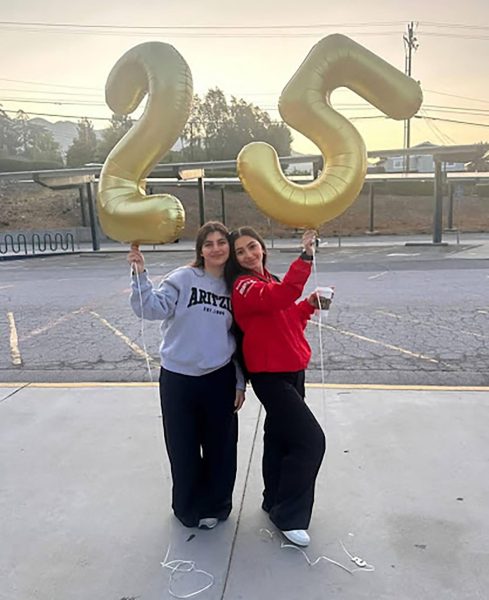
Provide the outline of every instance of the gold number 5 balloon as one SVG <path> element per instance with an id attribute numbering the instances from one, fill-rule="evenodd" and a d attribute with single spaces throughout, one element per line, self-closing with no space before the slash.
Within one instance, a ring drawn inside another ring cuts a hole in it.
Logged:
<path id="1" fill-rule="evenodd" d="M 137 108 L 144 96 L 148 93 L 148 100 L 141 118 L 111 151 L 104 164 L 100 177 L 97 199 L 99 219 L 103 230 L 111 238 L 122 242 L 145 243 L 163 243 L 175 240 L 185 225 L 185 215 L 183 207 L 177 198 L 167 194 L 146 196 L 144 180 L 164 154 L 171 149 L 181 132 L 189 116 L 193 93 L 191 72 L 183 57 L 170 45 L 158 42 L 147 42 L 132 48 L 121 57 L 110 72 L 106 85 L 106 100 L 110 108 L 117 114 L 129 114 Z"/>
<path id="2" fill-rule="evenodd" d="M 345 36 L 336 34 L 324 38 L 315 45 L 283 91 L 279 101 L 279 111 L 284 121 L 313 141 L 323 153 L 325 166 L 320 177 L 313 182 L 302 186 L 288 181 L 281 170 L 277 154 L 272 146 L 261 142 L 253 142 L 244 147 L 238 155 L 238 174 L 245 189 L 261 210 L 269 216 L 290 226 L 317 228 L 321 224 L 337 217 L 353 203 L 362 188 L 367 166 L 366 150 L 363 140 L 353 125 L 330 106 L 330 93 L 338 87 L 343 86 L 351 89 L 387 115 L 396 119 L 407 119 L 416 113 L 422 103 L 422 91 L 417 83 L 362 46 Z"/>

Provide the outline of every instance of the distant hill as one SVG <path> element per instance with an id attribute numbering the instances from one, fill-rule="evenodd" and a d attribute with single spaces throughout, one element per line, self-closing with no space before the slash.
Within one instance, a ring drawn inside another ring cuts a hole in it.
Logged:
<path id="1" fill-rule="evenodd" d="M 77 134 L 77 124 L 70 121 L 59 121 L 55 123 L 52 123 L 42 118 L 34 118 L 29 121 L 36 125 L 41 126 L 50 132 L 55 140 L 60 146 L 62 153 L 65 154 L 68 148 L 71 146 L 73 139 Z"/>
<path id="2" fill-rule="evenodd" d="M 72 143 L 77 134 L 77 124 L 71 121 L 59 121 L 55 123 L 50 122 L 42 118 L 32 118 L 29 122 L 43 127 L 47 130 L 52 133 L 54 139 L 60 146 L 62 153 L 65 154 Z M 182 149 L 182 142 L 179 139 L 171 150 L 178 151 Z M 96 129 L 95 132 L 97 139 L 101 138 L 104 129 Z"/>

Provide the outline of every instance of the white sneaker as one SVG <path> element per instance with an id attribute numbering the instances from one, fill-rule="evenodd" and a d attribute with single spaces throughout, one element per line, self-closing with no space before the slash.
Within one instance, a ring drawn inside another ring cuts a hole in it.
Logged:
<path id="1" fill-rule="evenodd" d="M 306 530 L 289 530 L 287 531 L 282 531 L 282 534 L 291 542 L 299 546 L 308 546 L 310 542 L 310 537 Z"/>
<path id="2" fill-rule="evenodd" d="M 198 527 L 204 529 L 212 529 L 217 526 L 218 522 L 218 519 L 213 517 L 208 517 L 210 518 L 203 518 L 199 520 L 199 522 Z"/>

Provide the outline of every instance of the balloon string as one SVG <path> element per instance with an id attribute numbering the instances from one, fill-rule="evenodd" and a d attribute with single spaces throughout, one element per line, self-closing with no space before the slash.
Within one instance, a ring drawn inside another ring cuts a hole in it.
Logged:
<path id="1" fill-rule="evenodd" d="M 168 561 L 173 536 L 171 530 L 171 524 L 169 535 L 170 539 L 167 552 L 163 561 L 160 563 L 162 567 L 170 570 L 170 574 L 168 586 L 168 591 L 170 595 L 176 598 L 183 599 L 191 598 L 205 591 L 214 585 L 214 575 L 206 571 L 197 568 L 195 561 L 179 559 Z M 207 576 L 209 580 L 206 585 L 188 594 L 179 594 L 174 591 L 173 588 L 177 574 L 180 574 L 179 581 L 183 574 L 193 573 Z M 153 382 L 153 380 L 145 338 L 144 317 L 144 313 L 139 273 L 136 268 L 136 264 L 133 262 L 131 266 L 136 277 L 141 311 L 141 331 L 140 336 L 146 359 L 146 364 L 149 375 L 150 381 Z"/>
<path id="2" fill-rule="evenodd" d="M 140 305 L 141 313 L 141 317 L 140 322 L 141 328 L 140 335 L 145 357 L 147 369 L 149 374 L 150 381 L 153 383 L 153 378 L 149 359 L 149 355 L 147 351 L 146 343 L 145 338 L 145 333 L 144 322 L 142 293 L 141 293 L 139 273 L 136 267 L 136 263 L 132 263 L 131 267 L 136 276 Z"/>
<path id="3" fill-rule="evenodd" d="M 321 406 L 323 428 L 326 430 L 326 405 L 325 388 L 324 365 L 323 338 L 322 340 L 322 313 L 320 299 L 320 294 L 318 290 L 317 254 L 314 245 L 313 247 L 313 274 L 317 300 L 318 310 L 318 334 L 320 357 L 321 383 L 322 383 L 321 392 L 322 399 Z M 327 447 L 326 452 L 327 454 Z"/>
<path id="4" fill-rule="evenodd" d="M 185 599 L 193 597 L 203 592 L 213 586 L 215 577 L 212 574 L 204 570 L 196 568 L 196 561 L 176 559 L 167 562 L 170 551 L 170 544 L 164 559 L 160 564 L 162 567 L 170 570 L 169 586 L 168 591 L 174 598 Z M 173 586 L 176 573 L 191 573 L 193 572 L 202 574 L 209 578 L 209 580 L 206 585 L 192 592 L 185 594 L 178 594 L 173 590 Z"/>
<path id="5" fill-rule="evenodd" d="M 323 555 L 320 556 L 312 561 L 304 550 L 295 545 L 281 541 L 280 549 L 293 549 L 301 553 L 304 557 L 309 566 L 313 567 L 323 560 L 337 566 L 352 575 L 356 572 L 362 571 L 365 572 L 370 572 L 375 571 L 375 567 L 369 564 L 363 559 L 357 556 L 353 556 L 346 548 L 341 540 L 338 540 L 344 552 L 357 567 L 352 569 L 349 568 L 341 563 Z M 260 534 L 267 533 L 272 540 L 275 536 L 275 533 L 265 528 L 260 529 Z"/>

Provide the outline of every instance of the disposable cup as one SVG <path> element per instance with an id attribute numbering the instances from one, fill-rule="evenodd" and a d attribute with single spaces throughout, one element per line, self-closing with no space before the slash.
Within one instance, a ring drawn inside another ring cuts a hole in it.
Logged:
<path id="1" fill-rule="evenodd" d="M 328 310 L 330 306 L 334 293 L 334 289 L 330 287 L 320 287 L 316 289 L 319 296 L 319 302 L 321 310 Z"/>

